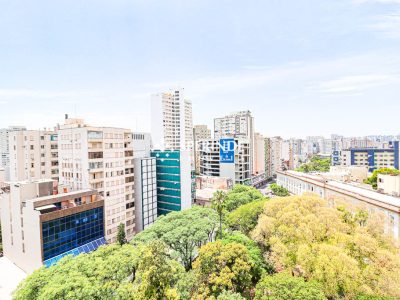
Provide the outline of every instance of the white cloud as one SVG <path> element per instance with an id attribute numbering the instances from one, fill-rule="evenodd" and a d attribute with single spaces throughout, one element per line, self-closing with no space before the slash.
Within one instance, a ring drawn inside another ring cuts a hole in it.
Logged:
<path id="1" fill-rule="evenodd" d="M 385 37 L 392 38 L 396 38 L 394 39 L 400 38 L 400 11 L 393 13 L 377 17 L 375 23 L 368 27 L 377 31 L 383 35 Z"/>

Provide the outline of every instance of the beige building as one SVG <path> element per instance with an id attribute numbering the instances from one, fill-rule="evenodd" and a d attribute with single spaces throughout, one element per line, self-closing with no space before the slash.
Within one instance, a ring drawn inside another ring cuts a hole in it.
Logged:
<path id="1" fill-rule="evenodd" d="M 38 130 L 20 130 L 18 131 L 10 131 L 9 136 L 10 166 L 10 181 L 34 180 L 50 178 L 53 179 L 58 180 L 59 175 L 58 164 L 58 136 L 56 131 L 50 131 L 46 130 L 42 131 Z"/>
<path id="2" fill-rule="evenodd" d="M 267 178 L 272 178 L 270 177 L 276 176 L 276 172 L 282 170 L 283 161 L 282 158 L 282 146 L 283 140 L 281 137 L 277 136 L 278 137 L 265 138 L 265 158 L 266 156 L 265 163 L 265 173 Z"/>
<path id="3" fill-rule="evenodd" d="M 265 166 L 266 162 L 265 151 L 265 139 L 263 135 L 259 133 L 255 133 L 254 138 L 254 168 L 253 173 L 258 174 L 265 173 Z"/>
<path id="4" fill-rule="evenodd" d="M 92 251 L 101 245 L 105 243 L 104 234 L 104 214 L 103 210 L 104 202 L 95 190 L 85 190 L 70 192 L 58 189 L 56 180 L 40 180 L 38 181 L 31 181 L 15 182 L 0 190 L 0 212 L 2 229 L 4 256 L 27 273 L 31 273 L 43 265 L 50 266 L 66 255 L 75 255 Z"/>
<path id="5" fill-rule="evenodd" d="M 378 178 L 377 183 L 378 187 L 378 191 L 387 194 L 398 197 L 400 196 L 400 176 L 398 175 L 382 174 L 378 174 Z M 399 201 L 400 203 L 400 199 L 399 197 Z"/>
<path id="6" fill-rule="evenodd" d="M 90 188 L 95 189 L 104 197 L 106 236 L 108 241 L 115 243 L 119 224 L 124 223 L 128 240 L 135 234 L 134 188 L 134 158 L 132 142 L 132 132 L 128 129 L 105 127 L 95 127 L 84 124 L 83 120 L 67 118 L 65 124 L 60 127 L 58 144 L 59 152 L 60 184 L 68 186 L 74 190 L 78 190 Z"/>
<path id="7" fill-rule="evenodd" d="M 155 94 L 151 96 L 151 134 L 154 148 L 162 150 L 176 150 L 193 149 L 193 129 L 192 106 L 191 101 L 185 98 L 184 89 L 176 89 L 169 92 Z"/>
<path id="8" fill-rule="evenodd" d="M 222 191 L 227 192 L 233 188 L 233 182 L 231 178 L 216 177 L 206 176 L 196 176 L 196 197 L 195 201 L 197 205 L 207 206 L 211 206 L 212 199 L 216 191 Z"/>
<path id="9" fill-rule="evenodd" d="M 195 161 L 195 168 L 196 174 L 200 174 L 200 153 L 198 145 L 198 142 L 202 140 L 210 140 L 211 138 L 211 131 L 212 130 L 208 129 L 207 125 L 195 125 L 193 129 L 194 137 L 194 141 L 195 149 L 194 147 Z"/>

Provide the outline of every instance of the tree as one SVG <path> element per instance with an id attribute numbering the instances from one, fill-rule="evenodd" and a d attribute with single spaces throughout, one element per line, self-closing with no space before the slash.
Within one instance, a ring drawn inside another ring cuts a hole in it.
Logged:
<path id="1" fill-rule="evenodd" d="M 264 199 L 262 200 L 258 200 L 241 206 L 226 215 L 225 222 L 231 229 L 235 230 L 239 230 L 247 235 L 256 227 L 259 215 L 262 213 L 265 204 L 268 199 Z"/>
<path id="2" fill-rule="evenodd" d="M 327 207 L 327 202 L 312 194 L 306 194 L 302 196 L 293 196 L 276 199 L 272 199 L 265 204 L 265 208 L 259 218 L 258 224 L 252 233 L 252 237 L 269 251 L 265 255 L 273 264 L 276 271 L 291 273 L 310 281 L 314 280 L 320 283 L 326 297 L 331 298 L 354 298 L 361 293 L 400 298 L 400 286 L 395 282 L 400 280 L 400 260 L 399 255 L 400 249 L 383 232 L 382 222 L 376 224 L 374 215 L 369 215 L 362 211 L 355 212 Z"/>
<path id="3" fill-rule="evenodd" d="M 216 191 L 213 196 L 212 203 L 212 207 L 217 213 L 219 217 L 219 230 L 220 238 L 222 238 L 222 221 L 223 215 L 225 208 L 225 204 L 226 194 L 222 191 Z"/>
<path id="4" fill-rule="evenodd" d="M 218 296 L 217 300 L 244 300 L 246 299 L 239 294 L 240 293 L 235 293 L 231 291 L 225 291 L 225 290 Z"/>
<path id="5" fill-rule="evenodd" d="M 215 239 L 215 234 L 218 224 L 218 216 L 214 210 L 210 208 L 194 207 L 193 208 L 178 212 L 173 212 L 161 217 L 151 226 L 134 237 L 132 241 L 133 244 L 143 243 L 147 243 L 158 239 L 165 243 L 172 252 L 172 256 L 180 261 L 184 266 L 186 270 L 191 269 L 193 260 L 195 259 L 198 249 L 203 245 Z"/>
<path id="6" fill-rule="evenodd" d="M 322 290 L 320 286 L 315 282 L 306 282 L 303 278 L 295 277 L 283 273 L 270 276 L 266 276 L 257 284 L 256 291 L 255 300 L 284 300 L 288 299 L 295 300 L 322 300 L 326 299 Z"/>
<path id="7" fill-rule="evenodd" d="M 258 247 L 257 243 L 252 240 L 248 237 L 242 233 L 238 232 L 234 232 L 229 234 L 225 234 L 224 238 L 220 241 L 225 245 L 231 243 L 237 243 L 245 246 L 248 252 L 251 265 L 251 269 L 250 274 L 251 274 L 253 283 L 255 283 L 259 281 L 263 274 L 267 272 L 272 273 L 274 268 L 266 262 L 262 254 L 262 250 Z"/>
<path id="8" fill-rule="evenodd" d="M 285 188 L 275 183 L 274 183 L 269 186 L 269 187 L 274 195 L 279 197 L 283 197 L 290 196 L 290 192 Z"/>
<path id="9" fill-rule="evenodd" d="M 225 203 L 225 208 L 227 212 L 230 212 L 236 209 L 242 205 L 247 204 L 251 202 L 264 199 L 264 197 L 260 191 L 252 187 L 243 185 L 235 185 L 232 190 L 229 191 L 226 196 Z"/>
<path id="10" fill-rule="evenodd" d="M 117 243 L 122 246 L 122 245 L 127 243 L 125 231 L 125 225 L 124 223 L 120 223 L 118 226 L 117 239 Z"/>
<path id="11" fill-rule="evenodd" d="M 377 189 L 377 185 L 378 175 L 380 174 L 399 175 L 400 173 L 400 171 L 396 169 L 390 168 L 381 168 L 377 170 L 374 170 L 373 174 L 369 178 L 364 181 L 364 183 L 369 184 L 375 189 Z"/>
<path id="12" fill-rule="evenodd" d="M 331 163 L 331 159 L 318 156 L 313 156 L 310 160 L 310 162 L 302 164 L 299 168 L 296 169 L 296 171 L 305 173 L 316 172 L 328 172 L 330 169 Z"/>
<path id="13" fill-rule="evenodd" d="M 251 277 L 250 272 L 251 268 L 251 264 L 246 246 L 236 243 L 223 244 L 220 240 L 206 245 L 200 249 L 198 257 L 194 263 L 193 268 L 195 272 L 197 280 L 197 291 L 195 292 L 194 299 L 207 299 L 207 297 L 217 297 L 225 290 L 240 293 L 242 293 L 251 286 Z"/>

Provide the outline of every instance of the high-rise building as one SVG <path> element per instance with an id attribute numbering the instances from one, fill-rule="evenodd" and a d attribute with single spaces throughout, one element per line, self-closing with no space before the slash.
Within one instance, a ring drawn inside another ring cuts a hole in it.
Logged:
<path id="1" fill-rule="evenodd" d="M 207 125 L 195 125 L 193 129 L 194 137 L 194 146 L 195 164 L 195 170 L 196 174 L 200 174 L 200 153 L 198 145 L 198 142 L 202 140 L 210 140 L 211 138 L 211 131 L 212 130 L 208 129 Z"/>
<path id="2" fill-rule="evenodd" d="M 250 142 L 248 139 L 240 138 L 228 138 L 219 140 L 215 139 L 199 141 L 200 161 L 200 175 L 205 176 L 211 176 L 229 178 L 233 180 L 236 184 L 241 184 L 248 179 L 251 178 L 251 170 L 250 156 L 251 158 Z"/>
<path id="3" fill-rule="evenodd" d="M 192 102 L 184 98 L 184 89 L 177 89 L 172 91 L 151 95 L 151 135 L 155 149 L 172 150 L 176 150 L 193 149 L 193 129 L 192 106 Z"/>
<path id="4" fill-rule="evenodd" d="M 239 111 L 226 116 L 214 119 L 214 137 L 217 141 L 223 138 L 244 138 L 249 140 L 250 146 L 250 174 L 253 174 L 254 164 L 254 118 L 252 116 L 250 111 Z"/>
<path id="5" fill-rule="evenodd" d="M 151 152 L 151 157 L 156 160 L 157 201 L 158 216 L 167 214 L 167 213 L 175 211 L 180 211 L 191 207 L 195 196 L 195 183 L 193 174 L 191 170 L 191 162 L 190 151 L 170 150 L 155 150 Z"/>
<path id="6" fill-rule="evenodd" d="M 133 148 L 134 154 L 133 152 L 134 158 L 150 157 L 151 146 L 152 144 L 151 141 L 151 137 L 150 133 L 143 133 L 133 132 L 132 135 L 132 141 L 131 143 Z"/>
<path id="7" fill-rule="evenodd" d="M 135 158 L 134 161 L 135 187 L 135 196 L 136 232 L 139 233 L 155 222 L 157 219 L 158 214 L 157 209 L 157 187 L 156 164 L 156 158 L 152 157 L 144 157 L 142 158 Z"/>
<path id="8" fill-rule="evenodd" d="M 4 255 L 25 272 L 30 273 L 44 265 L 51 266 L 66 255 L 75 255 L 92 251 L 105 244 L 104 233 L 104 201 L 96 191 L 88 189 L 70 192 L 59 190 L 57 186 L 57 181 L 46 179 L 47 180 L 15 182 L 8 186 L 2 188 L 0 195 L 0 207 Z"/>
<path id="9" fill-rule="evenodd" d="M 50 131 L 46 130 L 42 131 L 38 130 L 19 130 L 9 132 L 10 174 L 10 180 L 13 181 L 34 180 L 43 179 L 51 179 L 58 180 L 59 175 L 58 160 L 58 135 L 56 131 Z"/>
<path id="10" fill-rule="evenodd" d="M 278 136 L 278 137 L 265 138 L 265 154 L 266 158 L 265 169 L 266 177 L 269 178 L 276 176 L 276 171 L 281 170 L 282 170 L 283 163 L 282 154 L 282 144 L 283 140 L 282 138 Z"/>
<path id="11" fill-rule="evenodd" d="M 128 129 L 105 127 L 96 127 L 85 125 L 82 119 L 69 119 L 67 116 L 65 124 L 60 126 L 58 143 L 59 155 L 60 184 L 68 186 L 75 190 L 90 188 L 95 189 L 104 197 L 106 238 L 111 242 L 115 243 L 119 224 L 124 223 L 127 237 L 129 240 L 135 233 L 134 190 L 134 153 L 132 144 L 133 138 L 132 132 Z"/>
<path id="12" fill-rule="evenodd" d="M 265 140 L 263 135 L 259 133 L 255 133 L 254 140 L 254 170 L 253 170 L 255 174 L 260 174 L 265 172 L 265 163 L 266 159 L 265 154 Z"/>
<path id="13" fill-rule="evenodd" d="M 0 168 L 4 168 L 4 176 L 6 181 L 10 181 L 10 161 L 9 142 L 9 133 L 13 131 L 24 130 L 26 130 L 26 128 L 21 126 L 13 126 L 8 128 L 0 129 Z"/>

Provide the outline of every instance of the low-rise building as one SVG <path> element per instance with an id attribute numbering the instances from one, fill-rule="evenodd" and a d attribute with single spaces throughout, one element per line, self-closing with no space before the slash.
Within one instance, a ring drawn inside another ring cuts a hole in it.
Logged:
<path id="1" fill-rule="evenodd" d="M 378 174 L 377 185 L 378 191 L 382 193 L 387 194 L 398 197 L 400 196 L 400 175 L 382 174 Z"/>
<path id="2" fill-rule="evenodd" d="M 51 266 L 66 255 L 77 255 L 95 250 L 106 242 L 104 236 L 104 201 L 96 191 L 88 189 L 70 192 L 64 190 L 60 194 L 56 181 L 50 180 L 13 182 L 7 188 L 3 188 L 0 197 L 0 206 L 4 255 L 25 272 L 30 273 L 44 265 Z"/>
<path id="3" fill-rule="evenodd" d="M 215 192 L 220 190 L 227 192 L 233 188 L 233 181 L 231 178 L 227 178 L 207 176 L 196 176 L 196 195 L 195 204 L 203 206 L 210 206 L 213 197 Z"/>
<path id="4" fill-rule="evenodd" d="M 385 232 L 396 239 L 400 239 L 400 198 L 383 194 L 373 190 L 364 188 L 362 185 L 354 183 L 352 184 L 328 179 L 324 175 L 302 173 L 294 171 L 277 171 L 277 184 L 289 190 L 290 194 L 301 195 L 306 192 L 312 192 L 327 200 L 331 206 L 345 205 L 350 209 L 365 209 L 367 212 L 381 215 L 383 219 Z"/>

